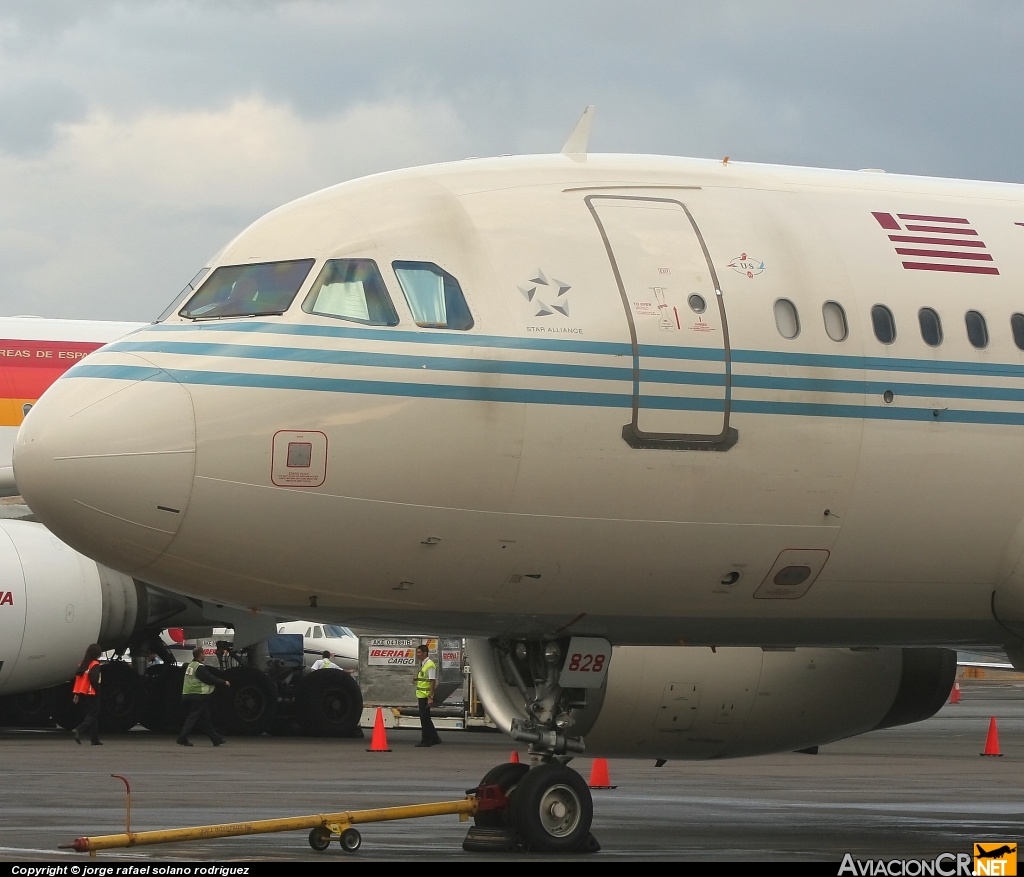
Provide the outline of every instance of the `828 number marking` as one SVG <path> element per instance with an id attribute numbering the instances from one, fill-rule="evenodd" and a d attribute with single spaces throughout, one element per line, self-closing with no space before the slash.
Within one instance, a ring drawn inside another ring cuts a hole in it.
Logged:
<path id="1" fill-rule="evenodd" d="M 575 653 L 571 656 L 568 671 L 589 672 L 593 672 L 598 673 L 602 671 L 607 656 L 600 654 L 596 655 Z"/>

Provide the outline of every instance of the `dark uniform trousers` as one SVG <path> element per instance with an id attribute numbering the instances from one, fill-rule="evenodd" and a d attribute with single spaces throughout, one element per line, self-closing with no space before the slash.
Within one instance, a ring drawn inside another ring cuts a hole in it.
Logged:
<path id="1" fill-rule="evenodd" d="M 186 695 L 181 699 L 190 706 L 190 710 L 178 738 L 179 741 L 185 741 L 194 729 L 207 735 L 213 743 L 222 743 L 224 738 L 215 730 L 210 714 L 210 703 L 211 695 Z"/>
<path id="2" fill-rule="evenodd" d="M 89 734 L 91 742 L 95 743 L 99 742 L 98 732 L 99 728 L 100 702 L 99 695 L 88 695 L 78 694 L 79 701 L 83 706 L 85 715 L 82 721 L 74 730 L 81 736 Z"/>
<path id="3" fill-rule="evenodd" d="M 432 722 L 430 711 L 429 699 L 425 697 L 419 698 L 418 696 L 417 700 L 422 732 L 422 743 L 430 745 L 436 744 L 441 742 L 440 738 Z"/>

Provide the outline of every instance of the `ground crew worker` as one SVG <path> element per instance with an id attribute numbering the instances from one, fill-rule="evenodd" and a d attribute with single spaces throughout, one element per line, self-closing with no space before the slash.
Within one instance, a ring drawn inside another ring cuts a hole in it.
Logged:
<path id="1" fill-rule="evenodd" d="M 209 710 L 210 697 L 217 686 L 230 687 L 230 682 L 222 679 L 210 668 L 203 663 L 205 652 L 200 645 L 193 650 L 193 660 L 186 666 L 181 699 L 190 706 L 190 712 L 175 743 L 184 746 L 194 746 L 187 738 L 194 728 L 208 735 L 214 746 L 218 746 L 226 741 L 214 728 Z"/>
<path id="2" fill-rule="evenodd" d="M 415 678 L 417 702 L 421 724 L 421 742 L 415 745 L 419 747 L 429 747 L 442 742 L 432 722 L 430 710 L 433 704 L 437 681 L 437 672 L 436 665 L 429 657 L 428 646 L 421 645 L 416 648 L 416 657 L 420 662 L 420 666 Z"/>
<path id="3" fill-rule="evenodd" d="M 331 661 L 331 653 L 327 650 L 322 651 L 322 657 L 313 664 L 311 669 L 315 671 L 323 669 L 343 669 Z"/>
<path id="4" fill-rule="evenodd" d="M 77 744 L 81 745 L 81 735 L 89 733 L 92 745 L 103 745 L 98 737 L 100 705 L 101 666 L 98 659 L 102 653 L 98 644 L 92 644 L 87 647 L 85 655 L 76 672 L 73 689 L 73 702 L 84 707 L 84 717 L 81 723 L 73 729 L 73 736 Z"/>

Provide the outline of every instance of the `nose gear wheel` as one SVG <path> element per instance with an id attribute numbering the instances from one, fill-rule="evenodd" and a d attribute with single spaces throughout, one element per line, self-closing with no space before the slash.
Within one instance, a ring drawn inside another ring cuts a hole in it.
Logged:
<path id="1" fill-rule="evenodd" d="M 531 850 L 541 852 L 567 852 L 579 850 L 589 836 L 593 815 L 593 803 L 590 791 L 582 777 L 569 767 L 555 763 L 547 763 L 534 768 L 520 780 L 512 796 L 512 820 L 524 846 Z"/>

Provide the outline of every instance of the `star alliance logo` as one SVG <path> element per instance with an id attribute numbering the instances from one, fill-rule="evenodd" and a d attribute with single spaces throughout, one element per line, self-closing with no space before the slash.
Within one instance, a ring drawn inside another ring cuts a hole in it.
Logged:
<path id="1" fill-rule="evenodd" d="M 553 278 L 548 278 L 542 270 L 538 269 L 535 275 L 527 281 L 526 286 L 518 286 L 517 289 L 530 304 L 536 307 L 535 317 L 545 317 L 550 316 L 557 312 L 566 317 L 569 317 L 569 302 L 567 294 L 572 287 L 568 284 Z"/>

